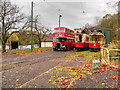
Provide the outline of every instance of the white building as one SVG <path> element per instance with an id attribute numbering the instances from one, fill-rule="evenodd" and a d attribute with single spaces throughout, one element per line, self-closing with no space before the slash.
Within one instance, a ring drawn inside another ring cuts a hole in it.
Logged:
<path id="1" fill-rule="evenodd" d="M 50 35 L 44 39 L 41 43 L 41 47 L 52 47 L 53 45 L 52 46 L 53 38 L 53 34 Z"/>

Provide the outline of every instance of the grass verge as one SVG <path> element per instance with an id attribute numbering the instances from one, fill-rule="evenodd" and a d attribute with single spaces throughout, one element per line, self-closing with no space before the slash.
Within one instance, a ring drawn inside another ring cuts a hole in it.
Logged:
<path id="1" fill-rule="evenodd" d="M 52 51 L 52 47 L 43 47 L 41 48 L 33 48 L 33 52 L 31 52 L 31 49 L 19 49 L 9 50 L 2 54 L 4 55 L 8 54 L 6 55 L 17 54 L 18 55 L 31 54 L 45 52 Z"/>
<path id="2" fill-rule="evenodd" d="M 82 51 L 78 52 L 64 56 L 67 57 L 89 57 L 90 59 L 90 61 L 95 60 L 100 60 L 101 59 L 101 55 L 100 52 L 96 52 L 86 51 Z"/>

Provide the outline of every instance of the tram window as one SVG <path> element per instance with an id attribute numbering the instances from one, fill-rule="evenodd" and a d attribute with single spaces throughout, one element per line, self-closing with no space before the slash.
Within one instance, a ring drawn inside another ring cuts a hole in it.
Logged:
<path id="1" fill-rule="evenodd" d="M 90 38 L 86 37 L 86 41 L 89 41 L 89 39 Z"/>
<path id="2" fill-rule="evenodd" d="M 92 40 L 93 42 L 93 38 L 92 36 Z"/>
<path id="3" fill-rule="evenodd" d="M 90 41 L 92 41 L 92 37 L 91 36 Z"/>
<path id="4" fill-rule="evenodd" d="M 79 35 L 79 42 L 82 42 L 82 35 Z"/>
<path id="5" fill-rule="evenodd" d="M 75 40 L 78 41 L 78 37 L 76 37 Z"/>
<path id="6" fill-rule="evenodd" d="M 95 40 L 96 44 L 98 42 L 96 37 Z"/>
<path id="7" fill-rule="evenodd" d="M 99 41 L 101 41 L 101 38 L 99 38 Z"/>
<path id="8" fill-rule="evenodd" d="M 95 41 L 97 41 L 97 38 L 95 38 Z"/>

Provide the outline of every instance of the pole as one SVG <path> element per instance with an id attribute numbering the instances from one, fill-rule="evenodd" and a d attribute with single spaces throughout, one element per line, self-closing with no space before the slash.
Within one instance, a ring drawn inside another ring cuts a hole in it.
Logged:
<path id="1" fill-rule="evenodd" d="M 60 14 L 59 16 L 59 28 L 60 26 Z"/>
<path id="2" fill-rule="evenodd" d="M 33 39 L 32 41 L 33 37 L 32 39 L 33 35 L 33 31 L 32 33 L 33 29 L 33 1 L 31 4 L 31 52 L 33 51 L 33 47 L 32 43 L 33 45 Z"/>
<path id="3" fill-rule="evenodd" d="M 62 16 L 63 15 L 59 15 L 59 28 L 60 26 L 60 19 Z"/>

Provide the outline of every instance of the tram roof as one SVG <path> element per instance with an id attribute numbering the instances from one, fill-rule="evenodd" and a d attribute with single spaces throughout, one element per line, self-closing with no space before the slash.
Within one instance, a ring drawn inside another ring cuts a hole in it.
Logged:
<path id="1" fill-rule="evenodd" d="M 88 30 L 100 30 L 104 31 L 107 30 L 111 31 L 113 29 L 101 27 L 90 27 L 92 28 L 88 28 Z"/>
<path id="2" fill-rule="evenodd" d="M 57 27 L 53 29 L 67 29 L 74 32 L 75 31 L 65 27 Z"/>

